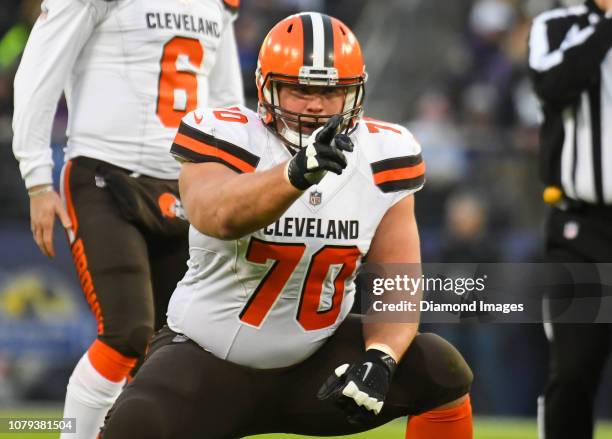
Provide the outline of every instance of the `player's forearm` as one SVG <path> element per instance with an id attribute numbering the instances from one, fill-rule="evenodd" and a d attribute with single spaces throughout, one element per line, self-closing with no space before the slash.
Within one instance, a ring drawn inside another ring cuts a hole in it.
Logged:
<path id="1" fill-rule="evenodd" d="M 284 174 L 285 163 L 268 170 L 261 172 L 237 175 L 233 174 L 222 180 L 216 178 L 197 186 L 193 185 L 182 195 L 190 222 L 203 233 L 222 239 L 236 239 L 260 229 L 276 221 L 293 203 L 303 193 L 291 185 L 287 180 Z"/>
<path id="2" fill-rule="evenodd" d="M 408 196 L 395 204 L 385 215 L 380 223 L 369 251 L 368 261 L 372 265 L 366 266 L 366 270 L 374 270 L 372 273 L 383 278 L 399 275 L 417 279 L 421 276 L 421 269 L 420 244 L 417 225 L 414 213 L 414 196 Z M 366 349 L 375 348 L 389 354 L 398 362 L 402 357 L 417 333 L 419 316 L 418 311 L 406 311 L 404 318 L 398 322 L 394 313 L 382 314 L 375 312 L 372 316 L 376 322 L 367 323 L 368 315 L 364 316 L 363 332 Z M 389 291 L 377 297 L 385 303 L 392 303 L 407 299 L 402 292 L 400 298 L 396 292 Z M 411 302 L 417 305 L 422 295 L 422 291 L 416 291 L 414 295 L 409 296 Z M 381 273 L 377 273 L 379 267 L 384 267 Z M 389 318 L 381 322 L 380 318 Z"/>
<path id="3" fill-rule="evenodd" d="M 380 350 L 392 356 L 395 360 L 399 362 L 417 334 L 418 327 L 418 323 L 364 323 L 363 328 L 363 332 L 366 350 L 372 348 Z M 387 352 L 386 346 L 391 352 Z"/>
<path id="4" fill-rule="evenodd" d="M 285 163 L 262 173 L 244 174 L 228 182 L 220 192 L 218 215 L 220 227 L 223 237 L 227 239 L 235 239 L 258 230 L 276 221 L 299 197 L 302 192 L 293 187 L 287 180 L 284 174 Z"/>

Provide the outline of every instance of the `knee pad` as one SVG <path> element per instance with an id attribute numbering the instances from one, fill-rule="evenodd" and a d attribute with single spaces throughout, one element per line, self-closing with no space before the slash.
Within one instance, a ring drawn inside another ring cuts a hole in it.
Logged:
<path id="1" fill-rule="evenodd" d="M 451 388 L 464 389 L 464 393 L 468 392 L 473 380 L 473 374 L 469 366 L 459 351 L 450 343 L 443 338 L 433 333 L 420 334 L 422 338 L 421 346 L 425 354 L 426 368 L 429 372 L 430 379 L 435 383 L 445 387 Z"/>
<path id="2" fill-rule="evenodd" d="M 416 361 L 423 362 L 418 368 L 423 375 L 423 381 L 427 401 L 423 401 L 423 411 L 429 410 L 454 400 L 469 392 L 473 379 L 473 374 L 470 368 L 458 350 L 442 337 L 432 333 L 423 333 L 416 336 L 410 349 L 418 350 L 414 355 Z"/>
<path id="3" fill-rule="evenodd" d="M 143 356 L 145 353 L 149 342 L 153 334 L 153 329 L 151 326 L 141 325 L 143 326 L 122 328 L 119 333 L 113 335 L 105 334 L 99 337 L 100 339 L 123 355 L 128 357 L 137 358 Z"/>

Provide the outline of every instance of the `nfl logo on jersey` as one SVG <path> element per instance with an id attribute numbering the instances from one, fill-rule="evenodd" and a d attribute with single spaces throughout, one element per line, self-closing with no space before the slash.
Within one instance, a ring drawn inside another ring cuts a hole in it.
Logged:
<path id="1" fill-rule="evenodd" d="M 318 191 L 314 191 L 310 193 L 310 204 L 314 206 L 316 206 L 320 204 L 322 200 L 322 193 Z"/>

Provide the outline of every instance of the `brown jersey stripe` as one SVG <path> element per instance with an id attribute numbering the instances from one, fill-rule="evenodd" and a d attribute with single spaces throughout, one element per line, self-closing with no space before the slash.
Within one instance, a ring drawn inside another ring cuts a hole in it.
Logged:
<path id="1" fill-rule="evenodd" d="M 182 122 L 179 127 L 178 133 L 202 143 L 219 149 L 231 155 L 244 162 L 250 166 L 255 168 L 259 162 L 260 158 L 244 149 L 234 144 L 217 138 L 194 128 Z"/>
<path id="2" fill-rule="evenodd" d="M 421 161 L 419 164 L 413 166 L 394 169 L 383 171 L 378 172 L 374 174 L 374 180 L 377 185 L 391 181 L 402 180 L 407 180 L 419 177 L 425 174 L 425 163 Z"/>
<path id="3" fill-rule="evenodd" d="M 192 162 L 197 163 L 203 161 L 207 160 L 203 160 L 201 155 L 179 145 L 174 142 L 171 147 L 170 153 L 180 162 Z"/>
<path id="4" fill-rule="evenodd" d="M 238 173 L 243 173 L 245 172 L 230 163 L 224 160 L 219 157 L 213 156 L 207 156 L 196 153 L 177 144 L 172 145 L 171 153 L 180 160 L 184 161 L 197 163 L 214 162 L 220 163 L 228 167 Z"/>
<path id="5" fill-rule="evenodd" d="M 416 189 L 420 187 L 424 184 L 426 176 L 422 175 L 411 179 L 399 180 L 393 180 L 382 183 L 377 185 L 383 192 L 387 193 L 391 192 L 395 192 L 403 190 L 411 190 Z"/>
<path id="6" fill-rule="evenodd" d="M 384 171 L 395 169 L 410 167 L 418 165 L 423 161 L 420 153 L 415 155 L 391 158 L 372 163 L 371 166 L 372 172 L 375 174 Z"/>
<path id="7" fill-rule="evenodd" d="M 225 164 L 241 173 L 251 172 L 255 172 L 255 167 L 247 163 L 225 151 L 215 147 L 178 133 L 171 148 L 172 153 L 195 162 L 200 162 L 215 161 Z"/>

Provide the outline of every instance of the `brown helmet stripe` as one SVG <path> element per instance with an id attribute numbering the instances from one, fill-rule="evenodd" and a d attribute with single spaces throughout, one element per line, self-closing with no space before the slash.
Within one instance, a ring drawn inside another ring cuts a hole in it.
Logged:
<path id="1" fill-rule="evenodd" d="M 334 67 L 334 39 L 332 21 L 331 17 L 327 15 L 319 13 L 307 13 L 300 15 L 304 39 L 303 65 L 317 68 Z"/>
<path id="2" fill-rule="evenodd" d="M 308 66 L 313 66 L 314 62 L 313 37 L 313 28 L 312 19 L 310 14 L 302 14 L 300 16 L 302 23 L 304 43 L 303 58 L 303 65 Z"/>
<path id="3" fill-rule="evenodd" d="M 334 39 L 332 23 L 331 17 L 325 14 L 321 14 L 323 22 L 324 34 L 324 67 L 333 67 L 335 55 L 334 50 Z"/>

